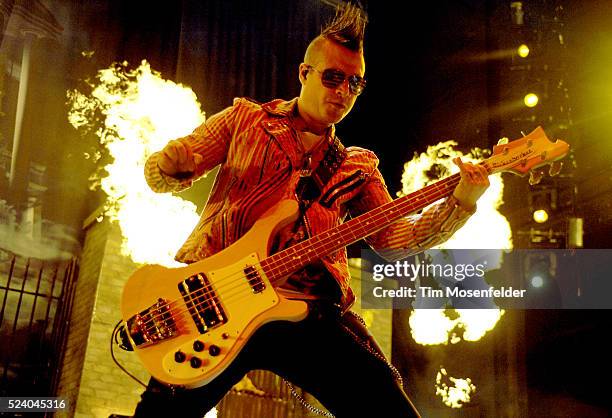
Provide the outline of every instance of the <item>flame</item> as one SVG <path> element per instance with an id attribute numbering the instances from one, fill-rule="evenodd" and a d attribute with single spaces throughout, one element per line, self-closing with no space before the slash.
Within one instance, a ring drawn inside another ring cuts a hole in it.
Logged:
<path id="1" fill-rule="evenodd" d="M 205 414 L 204 418 L 217 418 L 218 414 L 218 412 L 216 408 L 213 408 Z"/>
<path id="2" fill-rule="evenodd" d="M 99 71 L 95 83 L 89 83 L 93 91 L 88 95 L 75 90 L 67 92 L 70 108 L 68 116 L 69 121 L 76 129 L 94 129 L 101 144 L 105 146 L 114 161 L 104 167 L 107 176 L 93 176 L 94 186 L 100 186 L 107 195 L 105 206 L 105 215 L 118 222 L 123 236 L 121 252 L 137 263 L 156 263 L 169 266 L 178 264 L 172 259 L 175 253 L 197 223 L 198 217 L 195 204 L 169 194 L 154 194 L 143 179 L 144 163 L 150 154 L 161 149 L 171 139 L 187 135 L 205 119 L 193 90 L 163 79 L 160 74 L 152 70 L 147 62 L 143 61 L 137 69 L 129 71 L 126 62 Z"/>
<path id="3" fill-rule="evenodd" d="M 458 309 L 454 310 L 436 309 L 417 309 L 412 311 L 409 322 L 413 339 L 418 343 L 424 345 L 456 344 L 463 340 L 468 341 L 477 341 L 496 326 L 504 311 L 500 309 Z M 503 202 L 503 182 L 500 174 L 489 176 L 490 186 L 479 200 L 477 212 L 447 242 L 435 248 L 490 249 L 507 249 L 512 248 L 511 231 L 508 221 L 497 210 Z M 460 169 L 451 161 L 456 157 L 461 157 L 464 162 L 478 163 L 483 152 L 477 148 L 467 155 L 453 149 L 458 144 L 453 141 L 446 141 L 427 148 L 426 152 L 416 156 L 405 164 L 402 179 L 403 189 L 398 195 L 402 196 L 424 187 L 440 178 L 457 173 Z M 461 408 L 463 404 L 470 401 L 470 395 L 476 388 L 469 379 L 447 378 L 455 385 L 451 385 L 441 380 L 448 375 L 443 367 L 436 377 L 436 395 L 440 395 L 445 405 L 454 408 Z M 487 259 L 489 269 L 500 268 L 504 251 L 500 250 L 497 260 Z M 497 232 L 482 234 L 483 230 Z"/>
<path id="4" fill-rule="evenodd" d="M 493 328 L 503 314 L 503 310 L 493 309 L 456 310 L 458 317 L 454 319 L 449 318 L 443 309 L 413 310 L 409 320 L 412 335 L 416 342 L 425 345 L 456 343 L 462 339 L 454 330 L 463 328 L 463 339 L 470 341 L 477 341 Z M 477 212 L 447 242 L 435 248 L 491 249 L 512 247 L 510 226 L 506 218 L 496 210 L 503 202 L 503 183 L 500 173 L 489 177 L 491 185 L 479 200 Z M 456 173 L 460 169 L 451 161 L 456 157 L 461 157 L 463 161 L 478 163 L 483 152 L 477 148 L 467 155 L 453 149 L 458 144 L 453 141 L 446 141 L 427 148 L 426 152 L 417 155 L 409 162 L 405 164 L 402 179 L 403 189 L 398 195 L 402 196 L 424 187 L 442 177 Z M 498 260 L 489 260 L 488 268 L 498 268 L 501 263 L 502 251 L 500 251 Z M 488 231 L 496 231 L 496 234 L 481 234 L 484 228 Z"/>
<path id="5" fill-rule="evenodd" d="M 425 345 L 430 345 L 447 344 L 450 335 L 452 331 L 456 326 L 456 322 L 447 316 L 443 309 L 418 309 L 413 310 L 409 318 L 409 323 L 413 339 L 420 344 Z"/>
<path id="6" fill-rule="evenodd" d="M 512 248 L 511 233 L 510 225 L 506 218 L 497 211 L 503 202 L 503 183 L 501 173 L 489 176 L 490 186 L 479 200 L 477 212 L 467 221 L 465 225 L 446 242 L 435 248 L 503 249 Z M 459 168 L 451 161 L 456 157 L 461 157 L 464 162 L 478 163 L 483 152 L 479 149 L 474 149 L 470 154 L 464 154 L 453 149 L 458 144 L 454 141 L 447 141 L 428 147 L 426 152 L 416 156 L 404 165 L 404 171 L 402 177 L 403 188 L 399 196 L 408 194 L 438 180 L 438 177 L 444 177 L 459 172 Z M 485 225 L 488 231 L 496 231 L 496 234 L 481 234 Z M 428 174 L 435 170 L 440 174 L 432 179 Z"/>
<path id="7" fill-rule="evenodd" d="M 476 390 L 476 386 L 472 384 L 470 378 L 462 379 L 448 376 L 446 369 L 442 367 L 438 373 L 437 373 L 435 386 L 436 394 L 442 397 L 442 400 L 445 405 L 452 408 L 461 408 L 464 403 L 468 403 L 471 399 L 470 395 Z"/>
<path id="8" fill-rule="evenodd" d="M 458 309 L 455 311 L 459 314 L 458 325 L 464 329 L 463 335 L 463 339 L 467 341 L 479 341 L 486 333 L 494 328 L 501 317 L 505 312 L 504 310 L 496 309 Z"/>
<path id="9" fill-rule="evenodd" d="M 505 311 L 500 309 L 456 309 L 457 318 L 452 319 L 448 316 L 445 309 L 416 309 L 411 312 L 409 319 L 409 323 L 411 330 L 411 335 L 416 342 L 423 345 L 457 344 L 462 340 L 469 341 L 478 341 L 489 331 L 493 329 Z M 462 329 L 462 333 L 457 332 Z"/>

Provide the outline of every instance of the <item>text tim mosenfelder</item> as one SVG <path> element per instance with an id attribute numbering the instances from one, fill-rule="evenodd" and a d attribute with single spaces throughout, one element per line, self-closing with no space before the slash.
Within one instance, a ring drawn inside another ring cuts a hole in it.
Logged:
<path id="1" fill-rule="evenodd" d="M 393 264 L 374 264 L 372 272 L 372 279 L 378 282 L 386 278 L 407 278 L 414 282 L 417 277 L 434 277 L 450 279 L 454 279 L 459 282 L 469 278 L 483 278 L 485 274 L 486 262 L 481 264 L 413 264 L 406 261 L 398 261 Z M 417 289 L 402 286 L 398 289 L 385 289 L 378 287 L 373 287 L 373 295 L 378 298 L 415 297 L 419 296 L 424 297 L 484 297 L 488 298 L 495 297 L 524 297 L 526 290 L 513 289 L 512 287 L 497 289 L 491 286 L 486 289 L 461 289 L 454 287 L 448 287 L 444 290 L 436 289 L 429 287 L 420 287 L 417 294 Z"/>

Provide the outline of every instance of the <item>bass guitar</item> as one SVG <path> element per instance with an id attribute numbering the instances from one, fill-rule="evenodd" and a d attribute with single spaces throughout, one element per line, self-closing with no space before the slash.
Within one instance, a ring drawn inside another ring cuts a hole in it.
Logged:
<path id="1" fill-rule="evenodd" d="M 137 270 L 128 280 L 124 288 L 121 302 L 123 347 L 128 346 L 135 351 L 145 368 L 159 381 L 191 388 L 203 386 L 210 382 L 231 364 L 256 330 L 264 324 L 276 320 L 300 321 L 306 317 L 308 310 L 304 301 L 286 299 L 274 290 L 291 274 L 325 255 L 370 235 L 452 193 L 461 178 L 455 174 L 408 195 L 401 197 L 273 255 L 268 254 L 272 239 L 278 230 L 296 219 L 299 213 L 297 201 L 282 200 L 265 212 L 245 235 L 229 247 L 210 257 L 184 267 L 168 268 L 158 265 L 147 265 Z M 481 163 L 489 173 L 510 172 L 523 176 L 533 170 L 563 158 L 569 151 L 568 144 L 560 140 L 550 141 L 541 127 L 516 141 L 500 143 L 493 147 L 492 155 Z"/>

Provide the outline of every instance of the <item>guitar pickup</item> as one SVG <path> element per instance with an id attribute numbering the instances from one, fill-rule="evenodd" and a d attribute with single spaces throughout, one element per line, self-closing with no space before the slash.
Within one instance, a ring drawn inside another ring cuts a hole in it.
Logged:
<path id="1" fill-rule="evenodd" d="M 260 293 L 265 290 L 266 286 L 257 269 L 253 266 L 248 266 L 243 270 L 247 280 L 252 289 L 254 294 Z"/>
<path id="2" fill-rule="evenodd" d="M 178 288 L 187 306 L 189 312 L 199 332 L 203 334 L 207 332 L 211 329 L 227 322 L 227 316 L 215 289 L 212 286 L 207 276 L 203 273 L 199 273 L 180 282 Z"/>

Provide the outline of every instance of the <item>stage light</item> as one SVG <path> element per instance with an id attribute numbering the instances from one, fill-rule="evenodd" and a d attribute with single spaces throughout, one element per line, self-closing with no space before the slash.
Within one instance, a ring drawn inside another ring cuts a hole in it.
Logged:
<path id="1" fill-rule="evenodd" d="M 524 99 L 524 103 L 526 106 L 531 108 L 536 106 L 538 104 L 539 100 L 538 96 L 537 95 L 533 93 L 528 93 L 530 94 L 525 95 Z"/>
<path id="2" fill-rule="evenodd" d="M 531 279 L 531 286 L 535 288 L 541 288 L 544 284 L 544 278 L 540 275 L 533 275 Z"/>
<path id="3" fill-rule="evenodd" d="M 525 58 L 529 55 L 530 51 L 529 47 L 525 44 L 521 44 L 517 49 L 517 51 L 518 55 L 522 58 Z"/>
<path id="4" fill-rule="evenodd" d="M 512 20 L 513 24 L 518 25 L 523 25 L 524 23 L 524 12 L 522 8 L 522 2 L 516 1 L 515 2 L 511 2 L 510 7 L 511 7 L 512 15 Z"/>
<path id="5" fill-rule="evenodd" d="M 547 211 L 543 209 L 538 209 L 533 212 L 533 218 L 535 222 L 540 223 L 544 223 L 548 220 L 549 216 Z"/>
<path id="6" fill-rule="evenodd" d="M 554 254 L 548 253 L 529 253 L 525 261 L 526 275 L 530 285 L 535 288 L 541 288 L 545 286 L 549 286 L 555 274 L 556 268 L 556 258 Z"/>
<path id="7" fill-rule="evenodd" d="M 525 265 L 525 273 L 526 283 L 530 288 L 527 292 L 528 306 L 532 308 L 560 308 L 562 305 L 562 298 L 557 278 L 558 264 L 557 256 L 554 250 L 550 251 L 542 251 L 534 252 L 533 250 L 526 253 L 524 261 Z"/>
<path id="8" fill-rule="evenodd" d="M 537 184 L 532 187 L 528 194 L 527 199 L 529 213 L 531 213 L 533 221 L 538 224 L 542 224 L 546 222 L 555 215 L 558 206 L 557 202 L 558 198 L 557 191 L 554 186 L 545 184 Z"/>
<path id="9" fill-rule="evenodd" d="M 583 248 L 583 218 L 572 217 L 568 219 L 568 248 Z"/>

